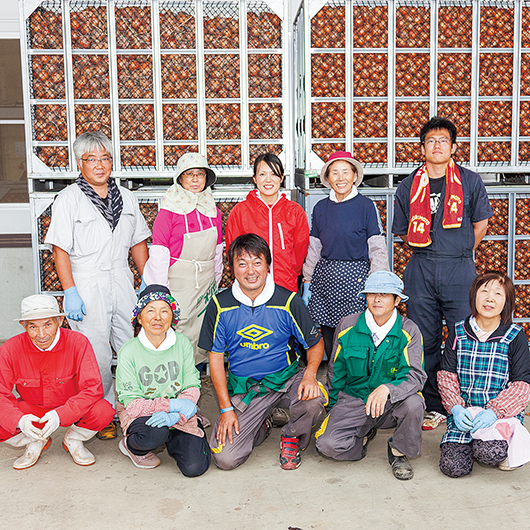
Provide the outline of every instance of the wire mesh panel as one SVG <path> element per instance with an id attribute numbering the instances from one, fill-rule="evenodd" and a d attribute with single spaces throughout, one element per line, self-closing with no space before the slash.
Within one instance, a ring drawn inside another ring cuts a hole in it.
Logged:
<path id="1" fill-rule="evenodd" d="M 45 142 L 67 140 L 66 105 L 53 104 L 51 105 L 35 105 L 33 108 L 33 132 L 35 140 Z"/>
<path id="2" fill-rule="evenodd" d="M 195 29 L 195 2 L 183 1 L 181 2 L 162 2 L 159 11 L 160 23 L 160 45 L 161 49 L 194 49 L 196 46 L 195 42 L 196 38 Z"/>
<path id="3" fill-rule="evenodd" d="M 109 136 L 119 135 L 119 148 L 115 154 L 116 172 L 135 170 L 140 177 L 147 177 L 150 170 L 165 178 L 174 165 L 178 154 L 203 149 L 214 157 L 210 162 L 222 171 L 249 170 L 252 158 L 266 150 L 283 151 L 289 122 L 284 117 L 287 112 L 284 87 L 291 81 L 284 77 L 286 41 L 284 9 L 278 3 L 265 0 L 167 0 L 69 0 L 43 0 L 35 10 L 30 0 L 23 0 L 27 5 L 25 14 L 27 61 L 26 73 L 30 87 L 31 115 L 38 115 L 31 150 L 53 170 L 76 169 L 68 160 L 68 146 L 80 132 L 99 129 Z M 43 137 L 42 114 L 32 108 L 46 101 L 54 105 L 66 105 L 66 125 L 63 118 Z M 68 25 L 63 29 L 63 9 L 68 9 Z M 185 107 L 170 106 L 172 100 Z M 199 45 L 197 33 L 204 39 Z"/>
<path id="4" fill-rule="evenodd" d="M 88 3 L 84 1 L 82 2 L 70 2 L 70 9 L 71 43 L 73 49 L 108 49 L 107 17 L 107 6 L 100 3 Z"/>
<path id="5" fill-rule="evenodd" d="M 152 45 L 151 24 L 151 2 L 143 1 L 117 0 L 115 9 L 116 31 L 116 45 L 118 49 L 151 49 Z"/>
<path id="6" fill-rule="evenodd" d="M 100 131 L 110 138 L 112 136 L 111 123 L 111 109 L 109 104 L 76 104 L 74 107 L 76 130 L 76 137 L 86 132 L 99 130 Z"/>
<path id="7" fill-rule="evenodd" d="M 278 49 L 282 48 L 282 20 L 275 12 L 271 10 L 266 2 L 260 0 L 256 1 L 251 0 L 247 4 L 247 36 L 249 49 Z"/>
<path id="8" fill-rule="evenodd" d="M 63 49 L 62 14 L 62 4 L 61 0 L 46 0 L 36 9 L 32 13 L 28 18 L 26 22 L 26 30 L 29 49 Z"/>
<path id="9" fill-rule="evenodd" d="M 197 97 L 197 82 L 196 59 L 195 55 L 171 54 L 173 55 L 161 55 L 161 62 L 162 92 L 162 98 L 173 99 L 193 99 Z"/>

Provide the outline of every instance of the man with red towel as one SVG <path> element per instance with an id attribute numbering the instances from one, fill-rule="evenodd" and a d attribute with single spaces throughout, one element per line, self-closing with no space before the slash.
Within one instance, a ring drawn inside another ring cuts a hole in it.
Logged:
<path id="1" fill-rule="evenodd" d="M 412 247 L 413 253 L 404 273 L 405 292 L 409 297 L 407 304 L 407 316 L 417 324 L 424 338 L 425 368 L 428 378 L 424 388 L 427 412 L 423 424 L 423 430 L 434 429 L 447 418 L 437 388 L 436 377 L 441 364 L 442 322 L 444 318 L 450 329 L 470 312 L 468 297 L 469 289 L 476 275 L 473 252 L 485 235 L 489 219 L 493 214 L 485 187 L 479 175 L 455 163 L 452 158 L 457 148 L 456 140 L 457 134 L 455 125 L 448 119 L 434 116 L 420 130 L 420 144 L 425 163 L 402 181 L 396 190 L 394 216 L 392 231 Z"/>

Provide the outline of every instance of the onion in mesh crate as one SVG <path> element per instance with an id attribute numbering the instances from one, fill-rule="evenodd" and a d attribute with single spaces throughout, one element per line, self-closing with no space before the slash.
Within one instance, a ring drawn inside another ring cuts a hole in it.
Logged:
<path id="1" fill-rule="evenodd" d="M 207 145 L 207 160 L 210 165 L 241 165 L 241 147 L 238 145 Z"/>
<path id="2" fill-rule="evenodd" d="M 430 8 L 407 5 L 398 7 L 396 11 L 396 46 L 414 48 L 430 46 Z"/>
<path id="3" fill-rule="evenodd" d="M 481 53 L 480 56 L 479 96 L 512 96 L 512 91 L 513 59 L 513 54 L 509 53 Z"/>
<path id="4" fill-rule="evenodd" d="M 30 47 L 36 49 L 60 49 L 63 47 L 62 28 L 62 13 L 38 7 L 29 18 Z"/>
<path id="5" fill-rule="evenodd" d="M 314 48 L 345 48 L 345 8 L 341 6 L 336 7 L 330 6 L 325 6 L 311 19 L 311 46 Z"/>
<path id="6" fill-rule="evenodd" d="M 107 49 L 107 12 L 105 6 L 95 7 L 97 6 L 88 6 L 78 11 L 71 10 L 70 15 L 72 49 Z"/>
<path id="7" fill-rule="evenodd" d="M 193 14 L 181 11 L 176 13 L 168 9 L 160 8 L 160 43 L 161 49 L 191 49 L 195 48 L 195 18 Z"/>
<path id="8" fill-rule="evenodd" d="M 203 20 L 204 28 L 204 47 L 207 49 L 237 49 L 239 46 L 239 22 L 236 18 L 219 16 L 211 17 L 205 16 Z"/>
<path id="9" fill-rule="evenodd" d="M 248 59 L 248 77 L 249 97 L 254 98 L 282 97 L 282 79 L 281 75 L 282 63 L 282 59 L 281 55 L 273 54 L 249 54 Z"/>
<path id="10" fill-rule="evenodd" d="M 473 10 L 472 6 L 458 5 L 439 5 L 438 16 L 439 20 L 438 29 L 438 43 L 440 48 L 460 48 L 472 46 L 472 32 Z"/>
<path id="11" fill-rule="evenodd" d="M 510 162 L 511 156 L 511 142 L 479 142 L 478 145 L 477 157 L 479 162 Z"/>
<path id="12" fill-rule="evenodd" d="M 226 140 L 241 139 L 240 116 L 240 104 L 207 104 L 206 109 L 207 139 Z"/>
<path id="13" fill-rule="evenodd" d="M 116 28 L 116 44 L 118 49 L 151 49 L 151 12 L 150 7 L 130 6 L 124 7 L 116 8 L 115 12 Z"/>
<path id="14" fill-rule="evenodd" d="M 385 97 L 388 93 L 388 71 L 387 54 L 383 53 L 371 53 L 369 54 L 354 54 L 353 59 L 353 88 L 354 96 L 359 97 Z"/>
<path id="15" fill-rule="evenodd" d="M 353 6 L 353 19 L 354 23 L 353 40 L 353 48 L 387 47 L 388 37 L 387 20 L 388 22 L 388 10 L 387 6 L 379 6 Z"/>
<path id="16" fill-rule="evenodd" d="M 64 61 L 62 56 L 42 55 L 32 56 L 31 65 L 33 97 L 37 99 L 63 99 L 65 96 L 65 84 Z"/>
<path id="17" fill-rule="evenodd" d="M 247 17 L 248 48 L 281 48 L 281 19 L 275 13 L 267 12 L 256 13 L 249 10 Z"/>
<path id="18" fill-rule="evenodd" d="M 345 56 L 341 53 L 335 53 L 331 54 L 311 54 L 311 77 L 312 93 L 313 97 L 345 97 Z"/>
<path id="19" fill-rule="evenodd" d="M 37 141 L 63 141 L 67 140 L 67 132 L 66 109 L 66 105 L 34 105 L 34 118 L 33 123 L 34 139 Z"/>
<path id="20" fill-rule="evenodd" d="M 511 101 L 479 101 L 478 118 L 478 130 L 479 136 L 511 136 L 512 106 Z"/>
<path id="21" fill-rule="evenodd" d="M 514 12 L 513 8 L 482 5 L 480 9 L 480 47 L 513 47 L 514 20 Z"/>

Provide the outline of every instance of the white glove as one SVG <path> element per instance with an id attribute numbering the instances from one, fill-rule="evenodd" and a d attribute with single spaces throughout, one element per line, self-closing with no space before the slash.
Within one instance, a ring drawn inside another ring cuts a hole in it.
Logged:
<path id="1" fill-rule="evenodd" d="M 57 412 L 55 410 L 51 410 L 44 415 L 39 421 L 46 424 L 42 429 L 42 433 L 41 435 L 44 439 L 49 437 L 60 425 L 60 419 Z"/>
<path id="2" fill-rule="evenodd" d="M 40 422 L 41 420 L 36 416 L 32 414 L 26 414 L 19 419 L 18 427 L 22 432 L 23 434 L 32 439 L 37 440 L 42 439 L 42 430 L 34 426 L 32 422 Z"/>

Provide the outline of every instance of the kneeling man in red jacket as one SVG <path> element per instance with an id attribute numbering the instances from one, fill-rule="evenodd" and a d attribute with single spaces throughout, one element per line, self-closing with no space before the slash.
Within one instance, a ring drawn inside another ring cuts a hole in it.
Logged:
<path id="1" fill-rule="evenodd" d="M 115 412 L 111 404 L 103 398 L 103 391 L 100 373 L 91 344 L 83 334 L 60 327 L 65 316 L 60 311 L 55 297 L 48 295 L 32 295 L 22 300 L 20 322 L 26 331 L 11 338 L 0 347 L 0 441 L 16 447 L 25 447 L 25 453 L 13 463 L 13 467 L 18 470 L 29 468 L 37 462 L 43 450 L 50 446 L 52 433 L 60 426 L 68 427 L 63 439 L 63 446 L 77 465 L 87 466 L 96 462 L 93 454 L 85 448 L 83 442 L 89 440 L 101 429 L 109 424 Z M 13 391 L 14 387 L 20 397 L 16 397 Z"/>

